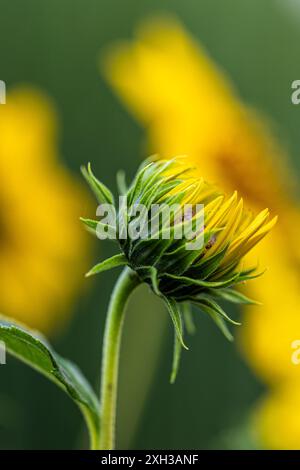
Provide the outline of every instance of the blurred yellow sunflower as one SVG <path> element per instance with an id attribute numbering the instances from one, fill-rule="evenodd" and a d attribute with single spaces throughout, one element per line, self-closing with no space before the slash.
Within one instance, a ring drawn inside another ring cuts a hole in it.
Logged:
<path id="1" fill-rule="evenodd" d="M 0 201 L 0 311 L 43 331 L 52 330 L 60 325 L 77 293 L 83 275 L 88 265 L 89 239 L 82 229 L 78 220 L 79 216 L 90 204 L 88 196 L 70 173 L 63 167 L 58 158 L 56 116 L 51 102 L 41 93 L 33 89 L 19 88 L 9 93 L 5 105 L 0 106 Z"/>
<path id="2" fill-rule="evenodd" d="M 284 381 L 278 386 L 272 389 L 267 396 L 260 401 L 255 411 L 253 418 L 253 427 L 259 427 L 262 440 L 267 448 L 272 449 L 295 450 L 299 450 L 300 435 L 299 416 L 299 397 L 300 381 L 299 378 L 296 380 L 290 380 Z"/>
<path id="3" fill-rule="evenodd" d="M 220 71 L 200 45 L 193 40 L 176 20 L 158 19 L 142 24 L 132 42 L 123 42 L 111 48 L 104 59 L 104 74 L 137 118 L 147 129 L 151 148 L 164 158 L 168 155 L 187 154 L 199 168 L 199 173 L 229 191 L 237 189 L 248 205 L 255 211 L 268 207 L 279 215 L 280 222 L 274 232 L 272 239 L 253 250 L 249 256 L 250 263 L 260 260 L 261 264 L 270 268 L 264 277 L 246 287 L 249 295 L 262 301 L 261 312 L 249 313 L 246 306 L 241 337 L 242 348 L 249 362 L 260 377 L 273 386 L 299 373 L 291 361 L 291 345 L 300 330 L 299 306 L 300 302 L 299 275 L 300 252 L 298 240 L 300 229 L 300 210 L 292 194 L 295 181 L 289 172 L 285 152 L 272 138 L 267 121 L 241 102 L 226 76 Z M 266 442 L 273 440 L 271 434 Z"/>

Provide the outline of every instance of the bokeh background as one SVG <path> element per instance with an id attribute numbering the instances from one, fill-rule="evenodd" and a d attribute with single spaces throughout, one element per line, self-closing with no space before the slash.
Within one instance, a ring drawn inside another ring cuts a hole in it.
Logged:
<path id="1" fill-rule="evenodd" d="M 18 204 L 45 229 L 41 233 L 33 229 L 38 241 L 45 233 L 45 246 L 40 248 L 35 271 L 25 264 L 10 266 L 11 284 L 7 279 L 5 249 L 0 250 L 1 297 L 0 309 L 44 330 L 60 353 L 76 361 L 97 388 L 106 305 L 118 273 L 114 272 L 86 281 L 83 275 L 88 266 L 114 253 L 114 247 L 108 243 L 97 242 L 79 225 L 79 215 L 93 215 L 93 203 L 81 182 L 79 166 L 91 160 L 95 174 L 116 191 L 115 173 L 122 167 L 130 177 L 147 152 L 146 131 L 133 117 L 101 74 L 99 60 L 102 51 L 117 40 L 131 38 L 139 22 L 156 15 L 172 15 L 181 21 L 187 31 L 202 43 L 218 65 L 226 71 L 243 101 L 260 110 L 271 119 L 274 131 L 287 152 L 292 172 L 299 177 L 300 167 L 300 107 L 291 104 L 291 82 L 300 78 L 300 2 L 296 0 L 218 0 L 43 0 L 0 0 L 0 79 L 7 83 L 7 112 L 0 106 L 0 242 L 4 247 L 4 226 L 14 230 L 14 204 Z M 189 339 L 190 351 L 184 354 L 177 382 L 172 387 L 168 382 L 172 351 L 173 334 L 163 307 L 146 289 L 142 287 L 129 307 L 122 347 L 118 420 L 118 447 L 123 449 L 257 448 L 270 447 L 272 440 L 259 439 L 251 417 L 260 397 L 268 393 L 268 382 L 255 374 L 236 344 L 229 344 L 205 317 L 197 316 L 197 334 Z M 0 367 L 0 449 L 50 449 L 83 448 L 87 447 L 87 437 L 80 414 L 66 396 L 29 368 L 8 357 L 7 365 Z M 294 396 L 288 412 L 282 412 L 283 428 L 293 436 L 282 447 L 296 446 L 300 433 L 295 417 L 300 416 L 300 406 Z M 18 271 L 17 277 L 26 277 L 28 284 L 17 302 L 19 289 L 14 282 L 14 269 Z M 44 140 L 36 145 L 25 140 L 28 135 Z M 30 246 L 30 222 L 28 240 L 21 250 L 38 250 Z M 15 194 L 8 205 L 6 196 L 11 190 Z M 285 305 L 277 305 L 285 317 Z M 282 446 L 274 439 L 273 448 Z M 47 243 L 56 247 L 48 251 Z M 295 332 L 295 339 L 300 336 L 300 330 Z M 41 98 L 36 89 L 48 98 Z M 50 214 L 45 222 L 43 213 Z M 274 421 L 274 431 L 280 421 Z"/>

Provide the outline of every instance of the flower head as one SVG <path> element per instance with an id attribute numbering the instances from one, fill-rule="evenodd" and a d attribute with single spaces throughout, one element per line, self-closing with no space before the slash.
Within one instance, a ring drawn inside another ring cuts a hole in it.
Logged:
<path id="1" fill-rule="evenodd" d="M 191 302 L 198 306 L 214 320 L 228 338 L 232 337 L 226 327 L 225 320 L 234 323 L 218 304 L 217 299 L 224 299 L 236 302 L 252 302 L 234 289 L 237 284 L 257 276 L 255 268 L 244 270 L 242 266 L 243 257 L 269 232 L 276 222 L 276 217 L 270 220 L 268 208 L 256 215 L 243 208 L 243 200 L 239 198 L 236 192 L 228 197 L 203 179 L 198 177 L 194 169 L 187 164 L 187 160 L 182 157 L 169 160 L 158 160 L 145 162 L 137 173 L 131 185 L 123 197 L 121 206 L 113 211 L 116 215 L 116 223 L 111 221 L 83 219 L 87 226 L 97 233 L 97 229 L 109 225 L 118 241 L 122 253 L 95 266 L 87 275 L 94 274 L 118 265 L 127 265 L 165 301 L 170 312 L 179 341 L 183 345 L 181 321 L 181 306 Z M 99 202 L 113 204 L 113 197 L 108 190 L 93 174 L 90 167 L 82 171 L 96 195 Z"/>

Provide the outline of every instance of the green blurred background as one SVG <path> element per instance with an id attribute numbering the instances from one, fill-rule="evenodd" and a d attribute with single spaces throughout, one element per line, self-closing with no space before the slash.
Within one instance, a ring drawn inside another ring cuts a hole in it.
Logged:
<path id="1" fill-rule="evenodd" d="M 264 0 L 94 0 L 0 0 L 0 77 L 9 87 L 25 83 L 39 87 L 55 100 L 60 120 L 60 149 L 67 167 L 78 174 L 81 163 L 92 161 L 95 173 L 109 186 L 116 189 L 115 172 L 122 167 L 131 176 L 143 156 L 145 134 L 123 107 L 100 75 L 98 61 L 100 49 L 120 38 L 131 37 L 135 25 L 143 18 L 160 12 L 175 13 L 187 28 L 205 45 L 214 59 L 229 73 L 244 100 L 270 115 L 278 133 L 290 151 L 296 168 L 300 171 L 300 163 L 297 157 L 300 146 L 299 120 L 300 108 L 290 103 L 291 81 L 300 78 L 300 2 Z M 197 318 L 198 333 L 189 340 L 191 350 L 184 355 L 177 383 L 172 386 L 168 384 L 173 340 L 171 325 L 166 321 L 167 314 L 159 302 L 143 287 L 130 304 L 122 348 L 118 433 L 118 448 L 199 448 L 248 446 L 233 437 L 230 442 L 224 436 L 243 425 L 249 410 L 263 389 L 241 358 L 235 346 L 228 343 L 205 317 Z M 47 449 L 80 448 L 88 446 L 81 415 L 67 397 L 33 371 L 9 357 L 7 366 L 0 366 L 0 448 Z M 90 282 L 90 286 L 78 302 L 69 326 L 52 338 L 56 349 L 79 364 L 93 384 L 97 385 L 105 311 L 117 273 L 113 272 Z M 110 244 L 98 242 L 95 246 L 95 261 L 115 252 Z"/>

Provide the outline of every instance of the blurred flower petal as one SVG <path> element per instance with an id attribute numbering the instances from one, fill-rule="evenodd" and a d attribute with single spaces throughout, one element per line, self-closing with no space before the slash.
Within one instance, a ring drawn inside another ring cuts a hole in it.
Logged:
<path id="1" fill-rule="evenodd" d="M 89 198 L 76 180 L 60 163 L 57 148 L 57 129 L 56 116 L 52 104 L 46 96 L 33 89 L 19 88 L 8 94 L 6 105 L 0 107 L 0 197 L 1 201 L 0 214 L 0 311 L 43 331 L 47 331 L 58 328 L 65 319 L 73 301 L 78 294 L 79 287 L 88 264 L 89 241 L 79 222 L 79 214 L 90 206 Z"/>

